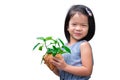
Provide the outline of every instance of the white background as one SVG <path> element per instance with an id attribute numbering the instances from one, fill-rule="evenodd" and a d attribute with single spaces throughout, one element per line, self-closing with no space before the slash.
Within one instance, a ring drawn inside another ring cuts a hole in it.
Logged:
<path id="1" fill-rule="evenodd" d="M 43 36 L 49 36 L 58 37 L 62 39 L 66 42 L 66 40 L 64 36 L 64 22 L 65 16 L 67 12 L 71 5 L 76 4 L 82 4 L 86 5 L 91 8 L 94 14 L 96 23 L 96 33 L 94 37 L 90 42 L 93 50 L 94 60 L 94 68 L 93 73 L 90 80 L 120 80 L 120 76 L 119 78 L 120 72 L 120 55 L 119 57 L 120 51 L 120 40 L 119 36 L 120 32 L 119 28 L 120 26 L 120 19 L 119 0 L 42 0 L 1 0 L 0 3 L 0 80 L 59 80 L 59 78 L 50 71 L 44 64 L 40 64 L 41 56 L 42 56 L 44 52 L 32 51 L 33 46 L 37 43 L 36 37 Z"/>

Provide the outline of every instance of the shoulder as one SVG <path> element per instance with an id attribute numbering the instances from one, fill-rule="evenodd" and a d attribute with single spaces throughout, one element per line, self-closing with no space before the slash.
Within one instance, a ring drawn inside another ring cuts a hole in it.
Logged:
<path id="1" fill-rule="evenodd" d="M 90 46 L 90 43 L 88 41 L 84 40 L 81 42 L 81 46 L 86 46 L 84 45 L 88 46 L 86 45 Z"/>
<path id="2" fill-rule="evenodd" d="M 89 42 L 87 41 L 83 41 L 80 46 L 80 48 L 87 49 L 91 49 L 91 46 Z"/>

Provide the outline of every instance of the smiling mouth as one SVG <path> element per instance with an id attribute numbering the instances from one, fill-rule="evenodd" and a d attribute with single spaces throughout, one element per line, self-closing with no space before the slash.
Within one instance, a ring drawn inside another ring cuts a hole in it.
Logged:
<path id="1" fill-rule="evenodd" d="M 76 36 L 81 36 L 83 34 L 79 33 L 75 33 Z"/>

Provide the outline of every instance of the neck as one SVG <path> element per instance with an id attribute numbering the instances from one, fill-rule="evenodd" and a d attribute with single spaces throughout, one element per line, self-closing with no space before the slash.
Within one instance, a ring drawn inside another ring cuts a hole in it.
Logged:
<path id="1" fill-rule="evenodd" d="M 79 41 L 70 39 L 70 43 L 69 41 L 68 46 L 70 46 L 76 43 L 77 42 Z"/>

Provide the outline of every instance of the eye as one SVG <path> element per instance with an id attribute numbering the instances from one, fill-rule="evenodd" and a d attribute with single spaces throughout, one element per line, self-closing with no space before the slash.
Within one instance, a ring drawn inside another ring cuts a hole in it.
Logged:
<path id="1" fill-rule="evenodd" d="M 76 26 L 77 24 L 76 23 L 72 23 L 72 26 Z"/>
<path id="2" fill-rule="evenodd" d="M 82 27 L 88 27 L 88 25 L 86 24 L 82 24 Z"/>
<path id="3" fill-rule="evenodd" d="M 84 25 L 81 26 L 88 26 L 86 25 L 82 24 Z"/>

